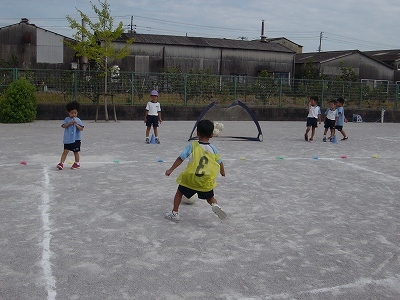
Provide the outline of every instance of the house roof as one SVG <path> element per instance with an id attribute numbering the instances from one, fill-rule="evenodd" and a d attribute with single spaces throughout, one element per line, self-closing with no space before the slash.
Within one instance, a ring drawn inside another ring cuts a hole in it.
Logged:
<path id="1" fill-rule="evenodd" d="M 295 63 L 305 63 L 310 62 L 311 59 L 313 63 L 324 63 L 358 53 L 359 54 L 368 57 L 368 58 L 385 65 L 388 67 L 392 68 L 393 64 L 386 61 L 381 60 L 371 55 L 367 52 L 362 52 L 358 50 L 344 50 L 342 51 L 317 52 L 305 53 L 297 54 L 295 59 Z M 398 50 L 400 54 L 400 50 Z"/>
<path id="2" fill-rule="evenodd" d="M 284 37 L 278 37 L 276 38 L 267 38 L 267 41 L 272 41 L 270 42 L 276 41 L 285 40 L 297 46 L 302 47 L 303 47 L 303 46 L 288 39 Z"/>
<path id="3" fill-rule="evenodd" d="M 39 27 L 34 24 L 29 23 L 29 20 L 25 18 L 24 18 L 18 23 L 17 23 L 9 25 L 2 27 L 0 27 L 0 30 L 13 27 L 18 26 L 22 24 L 26 25 L 27 26 L 31 26 L 44 31 L 49 32 L 56 35 L 60 36 L 66 39 L 71 40 L 73 41 L 74 39 L 65 36 L 47 29 Z"/>
<path id="4" fill-rule="evenodd" d="M 393 65 L 394 62 L 400 60 L 400 49 L 395 49 L 393 50 L 384 50 L 368 51 L 364 51 L 365 54 L 375 59 L 388 64 Z"/>
<path id="5" fill-rule="evenodd" d="M 250 50 L 267 51 L 276 52 L 295 53 L 291 50 L 282 45 L 274 43 L 262 42 L 259 40 L 252 41 L 217 38 L 194 37 L 186 36 L 155 35 L 151 34 L 124 33 L 118 41 L 124 41 L 130 38 L 134 38 L 135 40 L 134 44 L 149 44 L 172 45 L 188 46 L 201 47 L 222 48 L 246 50 Z"/>
<path id="6" fill-rule="evenodd" d="M 304 63 L 308 62 L 312 59 L 313 63 L 322 63 L 337 59 L 354 54 L 355 53 L 362 53 L 358 50 L 348 50 L 346 51 L 340 51 L 318 52 L 305 53 L 297 54 L 296 57 L 296 63 Z"/>

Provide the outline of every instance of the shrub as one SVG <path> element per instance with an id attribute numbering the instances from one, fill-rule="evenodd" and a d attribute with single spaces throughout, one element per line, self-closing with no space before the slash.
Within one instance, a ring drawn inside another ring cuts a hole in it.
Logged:
<path id="1" fill-rule="evenodd" d="M 0 121 L 4 123 L 22 123 L 31 122 L 36 119 L 36 108 L 37 98 L 36 91 L 35 87 L 23 78 L 24 79 L 19 79 L 11 83 L 0 99 Z"/>

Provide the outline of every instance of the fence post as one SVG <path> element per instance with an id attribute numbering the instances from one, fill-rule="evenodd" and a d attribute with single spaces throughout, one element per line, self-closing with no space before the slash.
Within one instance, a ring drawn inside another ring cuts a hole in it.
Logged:
<path id="1" fill-rule="evenodd" d="M 73 75 L 74 81 L 73 86 L 74 84 L 73 88 L 74 86 L 73 93 L 73 100 L 75 101 L 77 100 L 78 86 L 78 70 L 73 70 Z"/>
<path id="2" fill-rule="evenodd" d="M 237 77 L 238 76 L 234 75 L 234 101 L 236 101 L 237 97 Z"/>
<path id="3" fill-rule="evenodd" d="M 321 98 L 321 102 L 320 106 L 323 107 L 324 97 L 324 88 L 325 82 L 322 78 L 322 85 Z"/>
<path id="4" fill-rule="evenodd" d="M 187 85 L 188 79 L 187 81 L 188 77 L 187 79 L 188 74 L 185 73 L 184 76 L 184 106 L 187 106 Z"/>
<path id="5" fill-rule="evenodd" d="M 399 84 L 396 84 L 396 93 L 394 105 L 394 110 L 397 110 L 398 109 L 398 105 L 399 91 Z"/>
<path id="6" fill-rule="evenodd" d="M 130 104 L 133 105 L 134 95 L 134 73 L 132 70 L 131 75 L 131 81 L 130 96 Z"/>
<path id="7" fill-rule="evenodd" d="M 14 68 L 12 74 L 13 72 L 13 81 L 16 81 L 18 78 L 18 69 L 16 68 Z"/>
<path id="8" fill-rule="evenodd" d="M 279 96 L 278 107 L 282 107 L 282 95 L 283 81 L 281 77 L 280 79 L 280 85 Z"/>

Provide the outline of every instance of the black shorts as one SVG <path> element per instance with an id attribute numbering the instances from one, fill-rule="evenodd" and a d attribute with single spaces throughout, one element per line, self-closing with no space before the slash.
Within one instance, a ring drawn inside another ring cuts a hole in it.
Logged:
<path id="1" fill-rule="evenodd" d="M 326 129 L 331 128 L 329 129 L 333 129 L 335 128 L 334 124 L 335 126 L 335 120 L 326 119 L 324 123 L 324 128 Z"/>
<path id="2" fill-rule="evenodd" d="M 197 191 L 191 189 L 181 185 L 180 186 L 179 184 L 178 189 L 185 197 L 189 199 L 190 198 L 196 193 L 198 194 L 198 198 L 201 199 L 206 199 L 206 200 L 211 198 L 215 195 L 214 194 L 213 190 L 205 192 Z"/>
<path id="3" fill-rule="evenodd" d="M 159 116 L 147 115 L 146 122 L 146 126 L 149 127 L 154 126 L 152 127 L 157 127 L 159 126 L 159 122 L 158 117 Z"/>
<path id="4" fill-rule="evenodd" d="M 81 141 L 79 140 L 78 140 L 73 143 L 69 144 L 64 144 L 64 149 L 67 150 L 74 152 L 79 152 L 80 150 L 81 145 Z"/>
<path id="5" fill-rule="evenodd" d="M 339 131 L 339 132 L 342 131 L 343 127 L 344 126 L 335 126 L 335 129 Z"/>
<path id="6" fill-rule="evenodd" d="M 316 118 L 308 117 L 307 120 L 306 126 L 309 127 L 315 127 L 313 128 L 317 127 L 318 119 Z"/>

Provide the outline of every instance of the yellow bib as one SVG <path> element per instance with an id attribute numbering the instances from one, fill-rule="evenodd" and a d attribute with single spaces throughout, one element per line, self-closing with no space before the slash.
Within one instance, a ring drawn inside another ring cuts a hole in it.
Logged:
<path id="1" fill-rule="evenodd" d="M 216 178 L 220 170 L 220 166 L 218 162 L 220 155 L 208 152 L 196 141 L 192 143 L 192 157 L 188 164 L 186 168 L 177 178 L 176 182 L 181 185 L 197 191 L 205 192 L 209 191 L 213 189 L 217 186 Z"/>

